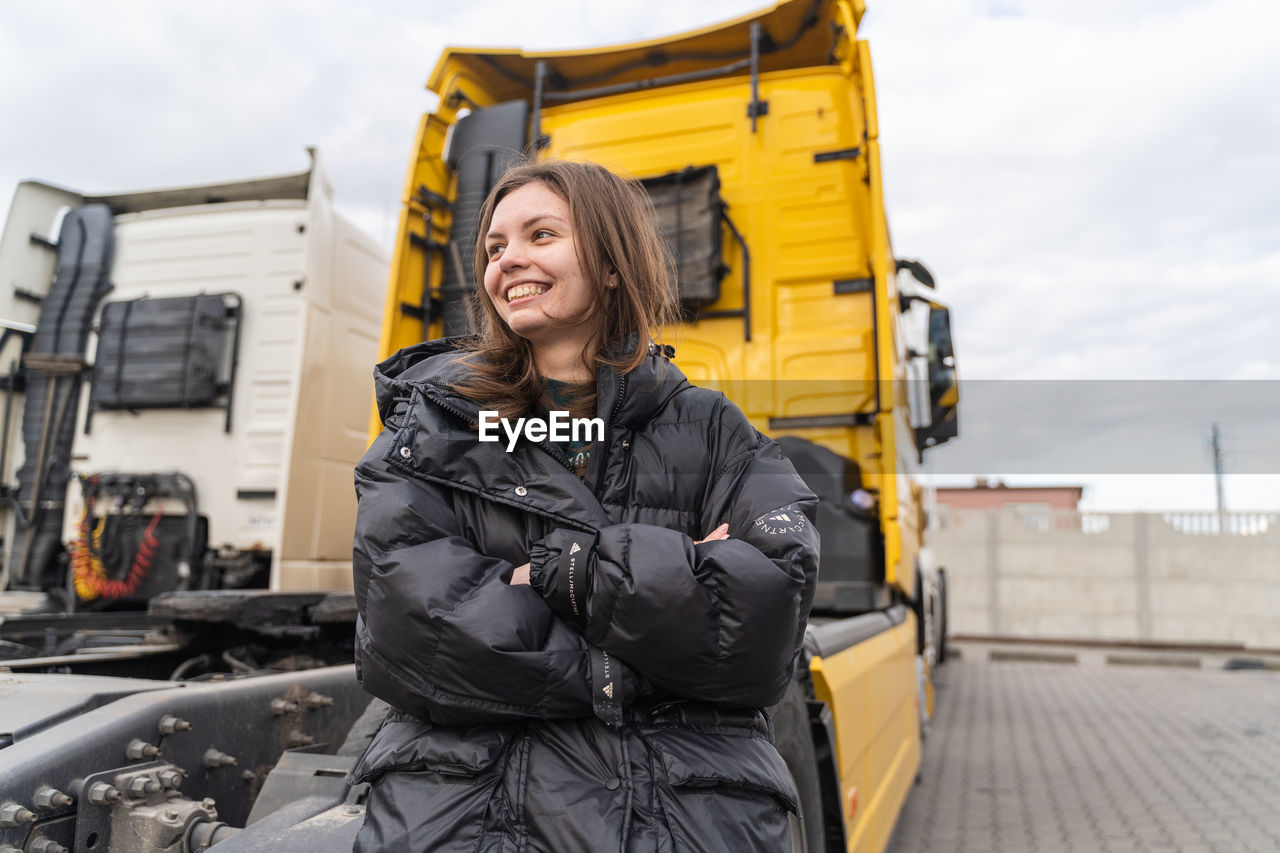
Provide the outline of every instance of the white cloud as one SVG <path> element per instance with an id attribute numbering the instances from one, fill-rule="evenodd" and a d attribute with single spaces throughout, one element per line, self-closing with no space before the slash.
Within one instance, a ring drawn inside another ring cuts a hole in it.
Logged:
<path id="1" fill-rule="evenodd" d="M 398 205 L 417 119 L 434 101 L 423 85 L 442 49 L 448 44 L 549 49 L 634 40 L 708 24 L 752 10 L 756 4 L 726 0 L 674 6 L 631 2 L 596 4 L 581 0 L 560 0 L 535 6 L 507 0 L 477 4 L 414 3 L 402 0 L 369 4 L 229 1 L 216 4 L 159 4 L 128 0 L 107 5 L 55 1 L 6 9 L 6 25 L 0 33 L 0 92 L 7 130 L 0 138 L 0 202 L 9 198 L 18 179 L 36 177 L 92 193 L 300 171 L 306 166 L 305 146 L 318 145 L 331 173 L 339 206 L 387 236 L 385 207 Z"/>
<path id="2" fill-rule="evenodd" d="M 943 297 L 953 302 L 962 375 L 987 377 L 1070 376 L 1256 377 L 1280 375 L 1280 359 L 1259 346 L 1279 309 L 1274 235 L 1280 228 L 1280 185 L 1268 178 L 1280 127 L 1280 104 L 1268 95 L 1280 80 L 1280 12 L 1270 5 L 1230 0 L 1209 4 L 999 2 L 972 5 L 921 1 L 872 6 L 866 21 L 877 73 L 886 191 L 897 252 L 931 262 Z"/>

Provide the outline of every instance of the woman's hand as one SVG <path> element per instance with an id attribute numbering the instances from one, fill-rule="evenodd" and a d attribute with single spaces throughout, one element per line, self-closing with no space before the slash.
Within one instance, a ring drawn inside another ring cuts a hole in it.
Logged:
<path id="1" fill-rule="evenodd" d="M 730 538 L 728 532 L 728 524 L 724 523 L 716 528 L 702 540 L 698 540 L 694 544 L 701 544 L 705 542 L 721 540 Z"/>
<path id="2" fill-rule="evenodd" d="M 530 564 L 526 563 L 515 568 L 510 582 L 511 586 L 522 585 L 529 585 Z M 693 544 L 701 544 L 705 542 L 729 539 L 728 524 L 724 523 L 716 528 L 702 540 L 699 540 Z"/>
<path id="3" fill-rule="evenodd" d="M 526 563 L 515 568 L 510 582 L 511 586 L 522 585 L 529 585 L 530 564 Z M 728 523 L 723 523 L 716 528 L 703 539 L 693 544 L 701 544 L 705 542 L 721 540 L 730 538 L 728 532 Z"/>

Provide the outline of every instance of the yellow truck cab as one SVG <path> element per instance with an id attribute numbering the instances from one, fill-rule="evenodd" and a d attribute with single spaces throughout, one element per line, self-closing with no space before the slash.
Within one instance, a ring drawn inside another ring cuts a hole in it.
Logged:
<path id="1" fill-rule="evenodd" d="M 885 848 L 918 766 L 941 635 L 941 598 L 935 559 L 923 546 L 923 493 L 914 473 L 925 449 L 956 436 L 957 386 L 947 307 L 932 297 L 933 279 L 919 262 L 896 259 L 890 245 L 881 184 L 879 134 L 868 44 L 856 38 L 862 0 L 784 0 L 761 12 L 683 35 L 621 46 L 553 53 L 450 48 L 441 57 L 427 82 L 440 104 L 419 123 L 403 197 L 381 338 L 383 355 L 419 341 L 466 331 L 477 212 L 503 168 L 525 156 L 587 159 L 640 179 L 649 191 L 676 267 L 684 323 L 669 336 L 679 366 L 694 382 L 724 391 L 764 433 L 777 437 L 820 499 L 821 571 L 802 672 L 775 716 L 779 744 L 804 800 L 805 850 L 879 851 Z"/>

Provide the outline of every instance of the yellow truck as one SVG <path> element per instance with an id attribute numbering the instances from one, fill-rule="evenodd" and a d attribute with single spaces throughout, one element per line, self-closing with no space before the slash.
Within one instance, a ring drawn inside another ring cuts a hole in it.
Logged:
<path id="1" fill-rule="evenodd" d="M 328 512 L 349 498 L 350 461 L 363 445 L 368 384 L 327 370 L 301 369 L 291 406 L 257 392 L 254 377 L 279 390 L 287 344 L 366 370 L 374 358 L 376 321 L 355 297 L 376 260 L 366 246 L 329 220 L 321 181 L 311 175 L 88 199 L 55 187 L 27 185 L 0 240 L 0 269 L 15 286 L 0 321 L 12 363 L 4 385 L 10 445 L 25 439 L 41 476 L 0 485 L 12 512 L 39 507 L 47 517 L 21 553 L 0 606 L 0 851 L 351 850 L 368 788 L 345 777 L 385 713 L 358 687 L 350 660 L 354 603 L 334 544 L 351 530 Z M 777 742 L 802 796 L 802 851 L 883 851 L 917 771 L 943 635 L 944 583 L 923 538 L 923 493 L 913 473 L 926 449 L 956 436 L 957 385 L 948 314 L 922 264 L 893 257 L 884 212 L 875 99 L 867 44 L 857 39 L 861 0 L 785 0 L 762 12 L 703 30 L 645 43 L 562 53 L 448 49 L 429 78 L 440 106 L 420 121 L 408 172 L 378 348 L 382 353 L 465 329 L 476 210 L 505 165 L 522 156 L 588 158 L 639 178 L 649 190 L 674 260 L 684 321 L 670 337 L 679 367 L 696 382 L 725 391 L 763 431 L 776 437 L 818 496 L 823 562 L 803 662 L 784 701 L 773 710 Z M 179 334 L 177 356 L 151 356 L 153 342 L 189 327 L 221 341 L 226 382 L 213 373 L 207 402 L 127 397 L 161 388 L 153 379 L 213 362 L 191 355 L 197 335 Z M 108 522 L 138 528 L 174 502 L 158 477 L 194 484 L 181 517 L 154 532 L 160 546 L 144 586 L 131 587 L 130 547 L 112 564 Z M 265 259 L 243 272 L 244 304 L 219 300 L 206 323 L 168 321 L 204 310 L 186 263 L 206 267 L 213 242 L 231 258 Z M 132 489 L 126 501 L 104 491 L 94 508 L 102 528 L 29 489 L 78 464 L 92 489 Z M 62 328 L 59 281 L 114 282 L 122 299 L 80 300 L 71 355 L 42 339 Z M 292 460 L 287 470 L 254 464 L 268 434 L 254 418 L 289 416 L 273 458 Z M 91 387 L 84 413 L 38 389 L 55 384 Z M 67 566 L 56 545 L 65 526 L 82 531 Z M 160 435 L 187 441 L 166 464 Z M 56 241 L 45 238 L 55 213 L 63 223 Z M 237 546 L 237 518 L 255 535 Z M 121 364 L 147 367 L 135 382 Z M 327 423 L 330 433 L 290 426 Z M 120 357 L 127 340 L 140 354 Z"/>
<path id="2" fill-rule="evenodd" d="M 875 97 L 868 44 L 856 38 L 864 8 L 860 0 L 785 0 L 764 11 L 690 33 L 636 44 L 553 54 L 504 49 L 447 49 L 427 82 L 440 99 L 437 109 L 420 120 L 403 198 L 381 339 L 382 353 L 467 329 L 470 257 L 480 203 L 507 165 L 525 156 L 592 160 L 642 180 L 652 199 L 677 272 L 684 323 L 674 333 L 677 364 L 694 382 L 722 390 L 766 433 L 777 437 L 820 498 L 822 565 L 803 669 L 789 697 L 775 712 L 779 744 L 802 794 L 807 850 L 883 850 L 920 764 L 920 738 L 932 704 L 930 680 L 940 647 L 943 602 L 936 561 L 923 545 L 923 492 L 913 473 L 926 448 L 955 437 L 958 395 L 948 309 L 932 297 L 933 279 L 920 263 L 894 258 L 885 218 Z"/>

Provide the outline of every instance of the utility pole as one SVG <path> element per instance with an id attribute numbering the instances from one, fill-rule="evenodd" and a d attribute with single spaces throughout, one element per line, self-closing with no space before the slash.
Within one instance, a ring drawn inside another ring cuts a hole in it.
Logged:
<path id="1" fill-rule="evenodd" d="M 1224 469 L 1219 427 L 1216 422 L 1212 425 L 1211 442 L 1215 480 L 1219 533 L 1226 533 L 1226 512 L 1224 492 Z"/>

